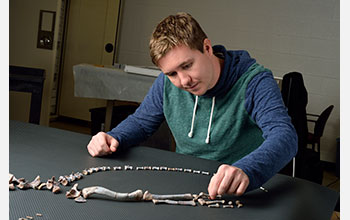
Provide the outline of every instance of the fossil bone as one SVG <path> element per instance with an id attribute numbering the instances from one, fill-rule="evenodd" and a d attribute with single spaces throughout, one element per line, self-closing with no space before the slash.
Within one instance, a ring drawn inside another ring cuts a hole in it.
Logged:
<path id="1" fill-rule="evenodd" d="M 219 208 L 220 207 L 219 203 L 214 204 L 208 205 L 209 208 Z"/>
<path id="2" fill-rule="evenodd" d="M 223 205 L 223 208 L 233 208 L 235 207 L 231 204 L 232 205 Z"/>
<path id="3" fill-rule="evenodd" d="M 54 192 L 55 194 L 60 192 L 61 190 L 58 184 L 56 182 L 53 186 L 52 190 L 53 194 Z"/>
<path id="4" fill-rule="evenodd" d="M 38 189 L 38 188 L 41 183 L 40 176 L 38 175 L 32 182 L 28 183 L 29 186 L 34 189 Z"/>
<path id="5" fill-rule="evenodd" d="M 46 184 L 46 188 L 50 190 L 54 193 L 59 193 L 61 190 L 58 184 L 59 183 L 55 181 L 55 176 L 52 176 L 52 178 L 47 180 Z"/>
<path id="6" fill-rule="evenodd" d="M 14 184 L 12 183 L 9 184 L 9 189 L 11 190 L 15 190 L 16 188 Z"/>
<path id="7" fill-rule="evenodd" d="M 39 190 L 43 189 L 43 187 L 46 187 L 46 183 L 42 183 L 36 188 Z"/>
<path id="8" fill-rule="evenodd" d="M 76 198 L 80 196 L 81 195 L 81 191 L 79 191 L 77 187 L 78 187 L 78 183 L 76 183 L 70 190 L 66 192 L 66 197 L 72 199 L 72 198 Z"/>
<path id="9" fill-rule="evenodd" d="M 238 200 L 236 200 L 235 203 L 238 209 L 239 208 L 243 206 L 243 204 Z"/>
<path id="10" fill-rule="evenodd" d="M 208 205 L 215 204 L 216 203 L 221 204 L 225 204 L 225 200 L 208 200 L 210 201 L 205 201 L 205 204 Z"/>
<path id="11" fill-rule="evenodd" d="M 46 184 L 46 188 L 50 190 L 52 189 L 55 181 L 55 176 L 52 176 L 52 178 L 47 180 Z"/>
<path id="12" fill-rule="evenodd" d="M 62 176 L 60 176 L 58 180 L 58 182 L 65 186 L 66 186 L 70 183 L 69 182 L 66 177 Z"/>
<path id="13" fill-rule="evenodd" d="M 9 184 L 14 182 L 18 184 L 19 183 L 15 176 L 13 174 L 9 173 Z"/>
<path id="14" fill-rule="evenodd" d="M 267 189 L 261 186 L 259 189 L 261 189 L 263 191 L 267 193 L 269 191 Z"/>
<path id="15" fill-rule="evenodd" d="M 194 200 L 188 200 L 184 201 L 164 199 L 152 199 L 152 202 L 155 204 L 163 203 L 167 204 L 176 205 L 183 205 L 196 206 L 196 204 Z"/>
<path id="16" fill-rule="evenodd" d="M 115 192 L 106 188 L 99 186 L 94 186 L 85 188 L 82 190 L 82 194 L 85 199 L 92 195 L 93 194 L 103 195 L 109 198 L 111 198 L 118 201 L 140 201 L 142 198 L 143 194 L 142 190 L 137 190 L 133 192 L 129 193 L 123 193 Z"/>
<path id="17" fill-rule="evenodd" d="M 74 198 L 75 202 L 80 203 L 85 203 L 86 201 L 86 200 L 83 196 L 79 195 L 81 196 L 75 198 L 75 200 Z"/>
<path id="18" fill-rule="evenodd" d="M 204 199 L 200 198 L 199 197 L 198 201 L 200 205 L 204 206 L 206 203 L 206 201 Z"/>
<path id="19" fill-rule="evenodd" d="M 117 166 L 113 167 L 113 170 L 118 171 L 118 170 L 122 170 L 122 167 L 120 166 Z"/>
<path id="20" fill-rule="evenodd" d="M 158 200 L 192 200 L 193 198 L 192 194 L 188 193 L 184 194 L 178 194 L 162 195 L 152 194 L 147 191 L 145 191 L 145 193 L 143 195 L 143 200 L 144 200 L 148 201 L 153 199 Z"/>
<path id="21" fill-rule="evenodd" d="M 17 187 L 20 189 L 26 189 L 31 188 L 31 187 L 27 181 L 23 178 L 19 178 L 21 179 L 18 179 L 18 183 Z"/>

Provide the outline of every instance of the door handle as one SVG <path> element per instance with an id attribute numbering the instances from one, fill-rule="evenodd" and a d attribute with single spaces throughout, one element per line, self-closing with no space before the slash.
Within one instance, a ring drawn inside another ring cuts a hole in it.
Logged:
<path id="1" fill-rule="evenodd" d="M 113 52 L 114 47 L 113 44 L 109 43 L 108 42 L 105 46 L 105 50 L 108 54 L 109 53 Z"/>

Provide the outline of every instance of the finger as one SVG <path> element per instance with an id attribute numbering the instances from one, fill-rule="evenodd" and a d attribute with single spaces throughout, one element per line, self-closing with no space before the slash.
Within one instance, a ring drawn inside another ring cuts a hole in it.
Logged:
<path id="1" fill-rule="evenodd" d="M 212 177 L 208 187 L 208 192 L 209 194 L 211 199 L 215 199 L 218 193 L 217 192 L 221 182 L 223 178 L 223 177 L 222 173 L 219 172 L 217 173 Z"/>
<path id="2" fill-rule="evenodd" d="M 109 135 L 108 140 L 109 147 L 112 152 L 116 152 L 118 145 L 119 147 L 119 142 L 114 138 L 110 136 Z"/>
<path id="3" fill-rule="evenodd" d="M 239 185 L 235 193 L 235 195 L 239 196 L 243 195 L 247 188 L 249 184 L 249 181 L 248 181 L 244 179 L 243 180 Z"/>
<path id="4" fill-rule="evenodd" d="M 221 195 L 225 194 L 230 188 L 231 187 L 233 182 L 235 182 L 234 179 L 234 175 L 231 175 L 227 173 L 225 173 L 225 175 L 220 184 L 217 191 L 218 194 Z M 237 184 L 236 185 L 237 187 Z"/>
<path id="5" fill-rule="evenodd" d="M 236 175 L 233 179 L 233 180 L 228 190 L 227 189 L 227 194 L 232 194 L 236 193 L 236 191 L 239 186 L 241 182 L 240 176 L 238 175 Z"/>

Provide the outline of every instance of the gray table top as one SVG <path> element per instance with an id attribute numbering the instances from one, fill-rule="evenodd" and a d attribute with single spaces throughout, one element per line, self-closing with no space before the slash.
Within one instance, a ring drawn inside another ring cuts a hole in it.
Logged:
<path id="1" fill-rule="evenodd" d="M 241 209 L 217 209 L 200 206 L 192 207 L 188 206 L 156 205 L 150 202 L 119 202 L 97 196 L 90 199 L 85 203 L 77 203 L 65 197 L 65 193 L 72 186 L 61 186 L 62 192 L 56 195 L 47 190 L 21 190 L 9 191 L 9 213 L 10 219 L 16 219 L 27 216 L 33 216 L 40 212 L 43 216 L 39 219 L 200 219 L 325 219 L 329 220 L 338 197 L 339 193 L 322 186 L 303 180 L 283 175 L 277 174 L 263 186 L 269 191 L 256 190 L 249 192 L 238 198 L 245 205 Z M 22 122 L 10 121 L 9 134 L 9 172 L 13 174 L 18 178 L 22 177 L 31 182 L 38 174 L 43 182 L 53 176 L 68 175 L 73 172 L 80 172 L 85 168 L 101 166 L 122 166 L 126 165 L 139 166 L 161 166 L 189 168 L 214 173 L 220 164 L 219 162 L 201 159 L 168 151 L 145 147 L 134 147 L 107 157 L 99 158 L 91 158 L 85 148 L 92 136 Z M 206 192 L 211 176 L 191 173 L 164 171 L 116 171 L 112 170 L 90 174 L 77 181 L 80 189 L 90 186 L 99 185 L 118 192 L 131 192 L 137 189 L 146 190 L 158 194 Z M 226 200 L 236 200 L 236 197 L 230 196 Z"/>

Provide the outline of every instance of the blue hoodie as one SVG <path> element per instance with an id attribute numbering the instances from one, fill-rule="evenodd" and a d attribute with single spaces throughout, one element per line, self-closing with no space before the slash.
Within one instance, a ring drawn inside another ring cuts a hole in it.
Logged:
<path id="1" fill-rule="evenodd" d="M 297 136 L 282 99 L 280 91 L 270 71 L 266 71 L 255 76 L 249 83 L 246 92 L 244 107 L 254 122 L 259 126 L 263 133 L 264 142 L 255 150 L 231 165 L 241 168 L 248 175 L 250 182 L 247 191 L 254 189 L 260 186 L 273 176 L 291 160 L 296 155 L 297 149 Z M 121 148 L 138 144 L 153 134 L 164 120 L 163 103 L 164 81 L 165 76 L 162 72 L 156 80 L 138 109 L 131 115 L 108 133 L 118 140 Z M 246 72 L 250 66 L 257 62 L 252 59 L 246 51 L 227 51 L 221 44 L 213 47 L 214 53 L 219 57 L 225 60 L 223 69 L 217 84 L 203 95 L 205 97 L 219 97 L 225 95 L 232 87 L 242 74 Z"/>

